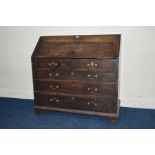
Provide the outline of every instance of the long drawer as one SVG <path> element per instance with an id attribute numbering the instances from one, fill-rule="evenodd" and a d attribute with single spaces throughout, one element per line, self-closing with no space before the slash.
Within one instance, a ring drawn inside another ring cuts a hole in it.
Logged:
<path id="1" fill-rule="evenodd" d="M 105 72 L 109 72 L 109 73 L 113 72 L 117 72 L 117 70 L 118 60 L 116 59 L 63 59 L 45 58 L 36 58 L 35 61 L 35 67 L 38 68 L 50 68 L 52 71 L 52 69 L 69 70 L 73 70 L 89 71 L 93 71 L 100 72 L 98 71 Z"/>
<path id="2" fill-rule="evenodd" d="M 106 83 L 104 84 L 94 84 L 90 83 L 72 82 L 60 82 L 50 81 L 36 80 L 36 84 L 37 86 L 35 91 L 50 92 L 55 92 L 70 93 L 91 95 L 96 95 L 104 97 L 117 97 L 116 86 L 117 85 L 113 83 L 111 84 Z"/>
<path id="3" fill-rule="evenodd" d="M 43 94 L 39 93 L 35 93 L 35 104 L 39 106 L 54 107 L 62 109 L 68 109 L 81 110 L 92 111 L 99 112 L 116 113 L 117 111 L 117 99 L 107 99 L 102 97 L 98 98 L 86 98 L 70 96 L 55 95 Z"/>
<path id="4" fill-rule="evenodd" d="M 117 80 L 117 73 L 105 73 L 99 72 L 101 73 L 89 71 L 78 71 L 70 70 L 72 71 L 64 70 L 58 70 L 56 69 L 52 70 L 47 68 L 41 69 L 36 68 L 34 72 L 35 78 L 36 79 L 40 79 L 57 80 L 77 81 L 86 82 L 96 82 L 100 83 L 107 82 L 116 82 Z"/>

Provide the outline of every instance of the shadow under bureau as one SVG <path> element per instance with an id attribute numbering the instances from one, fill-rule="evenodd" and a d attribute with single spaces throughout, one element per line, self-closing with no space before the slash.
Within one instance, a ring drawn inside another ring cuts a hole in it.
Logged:
<path id="1" fill-rule="evenodd" d="M 112 122 L 115 122 L 119 114 L 118 84 L 118 73 L 119 55 L 120 39 L 120 35 L 76 35 L 74 36 L 46 36 L 40 37 L 38 42 L 32 55 L 32 70 L 33 74 L 34 94 L 34 106 L 36 113 L 38 113 L 43 110 L 50 110 L 68 112 L 93 115 L 104 116 L 108 117 Z"/>

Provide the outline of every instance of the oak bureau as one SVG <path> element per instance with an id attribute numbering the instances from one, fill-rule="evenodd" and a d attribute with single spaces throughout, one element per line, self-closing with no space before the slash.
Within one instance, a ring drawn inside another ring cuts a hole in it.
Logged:
<path id="1" fill-rule="evenodd" d="M 119 109 L 118 88 L 119 51 L 120 43 L 120 35 L 117 34 L 113 35 L 86 35 L 64 36 L 42 36 L 39 40 L 32 55 L 32 71 L 33 75 L 34 95 L 34 107 L 36 114 L 44 110 L 50 110 L 66 112 L 71 112 L 75 113 L 95 115 L 108 117 L 112 122 L 116 122 L 117 118 L 119 114 Z"/>

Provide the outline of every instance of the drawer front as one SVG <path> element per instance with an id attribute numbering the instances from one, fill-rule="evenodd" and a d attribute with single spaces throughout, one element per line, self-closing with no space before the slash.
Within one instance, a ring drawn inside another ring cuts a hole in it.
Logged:
<path id="1" fill-rule="evenodd" d="M 115 99 L 96 98 L 85 98 L 77 97 L 71 96 L 73 97 L 68 96 L 52 95 L 39 94 L 35 94 L 35 98 L 36 100 L 35 104 L 40 106 L 44 106 L 53 107 L 64 109 L 84 110 L 88 111 L 103 112 L 112 113 L 116 113 L 117 111 L 117 100 Z"/>
<path id="2" fill-rule="evenodd" d="M 106 82 L 116 82 L 117 78 L 117 73 L 102 73 L 87 71 L 88 72 L 80 71 L 70 71 L 60 70 L 54 69 L 56 70 L 44 69 L 35 69 L 34 73 L 35 75 L 35 79 L 39 79 L 56 80 L 60 80 L 71 81 L 75 81 L 80 82 L 78 81 L 87 82 L 95 82 L 99 83 Z"/>
<path id="3" fill-rule="evenodd" d="M 58 92 L 74 94 L 74 93 L 77 94 L 96 95 L 104 97 L 117 97 L 116 88 L 116 84 L 96 84 L 88 83 L 66 82 L 62 82 L 44 81 L 40 81 L 36 80 L 36 91 L 40 91 L 49 92 Z"/>
<path id="4" fill-rule="evenodd" d="M 51 70 L 56 69 L 65 70 L 73 70 L 90 71 L 94 71 L 111 72 L 117 72 L 118 60 L 116 59 L 60 59 L 40 58 L 36 58 L 35 61 L 35 66 L 38 68 L 50 68 Z"/>

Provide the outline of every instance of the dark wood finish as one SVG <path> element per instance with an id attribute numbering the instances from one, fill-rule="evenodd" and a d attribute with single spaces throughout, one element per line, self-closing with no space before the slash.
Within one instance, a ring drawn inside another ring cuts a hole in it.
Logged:
<path id="1" fill-rule="evenodd" d="M 50 70 L 54 70 L 54 69 L 58 70 L 63 70 L 86 71 L 104 72 L 113 73 L 118 71 L 117 68 L 118 70 L 117 64 L 118 66 L 118 60 L 116 59 L 65 59 L 43 58 L 36 58 L 35 61 L 35 66 L 38 68 L 49 68 Z"/>
<path id="2" fill-rule="evenodd" d="M 36 80 L 36 86 L 37 84 L 36 91 L 47 92 L 58 92 L 67 93 L 82 94 L 99 96 L 109 98 L 116 98 L 117 96 L 116 88 L 116 84 L 115 83 L 95 84 L 90 83 L 74 82 L 58 82 L 52 81 Z"/>
<path id="3" fill-rule="evenodd" d="M 88 98 L 82 97 L 69 96 L 63 95 L 54 95 L 40 94 L 38 93 L 34 95 L 37 100 L 36 105 L 43 106 L 53 107 L 65 109 L 70 109 L 81 110 L 92 111 L 101 112 L 116 113 L 117 111 L 117 104 L 116 106 L 117 101 L 115 97 L 115 99 L 107 99 L 103 97 L 97 98 L 92 97 Z"/>
<path id="4" fill-rule="evenodd" d="M 62 112 L 69 112 L 74 113 L 85 114 L 89 115 L 104 116 L 114 117 L 117 118 L 118 116 L 118 114 L 116 113 L 107 113 L 101 112 L 89 111 L 81 110 L 67 109 L 58 108 L 54 107 L 42 106 L 37 105 L 36 104 L 35 109 L 43 110 L 41 111 L 47 110 L 45 111 L 52 110 Z"/>
<path id="5" fill-rule="evenodd" d="M 79 35 L 75 36 L 65 36 L 41 37 L 40 40 L 39 48 L 37 51 L 37 57 L 46 57 L 65 58 L 117 58 L 119 53 L 119 47 L 120 39 L 120 35 L 99 35 L 94 36 Z"/>
<path id="6" fill-rule="evenodd" d="M 115 58 L 117 57 L 116 48 L 117 47 L 113 46 L 113 43 L 99 43 L 95 42 L 93 43 L 51 43 L 46 43 L 42 45 L 44 46 L 40 46 L 40 48 L 38 52 L 39 55 L 37 56 L 42 56 L 45 54 L 49 56 L 50 57 L 57 57 L 66 58 L 64 57 L 73 58 Z M 59 53 L 57 52 L 58 50 L 59 52 Z"/>
<path id="7" fill-rule="evenodd" d="M 40 37 L 32 56 L 32 67 L 34 90 L 35 106 L 35 110 L 37 114 L 42 110 L 50 110 L 88 114 L 103 116 L 107 116 L 114 123 L 119 113 L 118 86 L 118 71 L 120 35 L 92 35 L 88 36 L 84 35 L 76 36 L 56 36 Z"/>
<path id="8" fill-rule="evenodd" d="M 116 82 L 117 80 L 117 73 L 104 73 L 100 72 L 84 71 L 78 71 L 70 70 L 72 71 L 64 70 L 60 70 L 56 69 L 52 70 L 48 69 L 40 69 L 36 68 L 35 71 L 35 79 L 53 80 L 61 81 L 63 80 L 65 81 L 69 79 L 70 81 L 79 82 L 77 81 L 86 82 L 107 83 Z"/>

